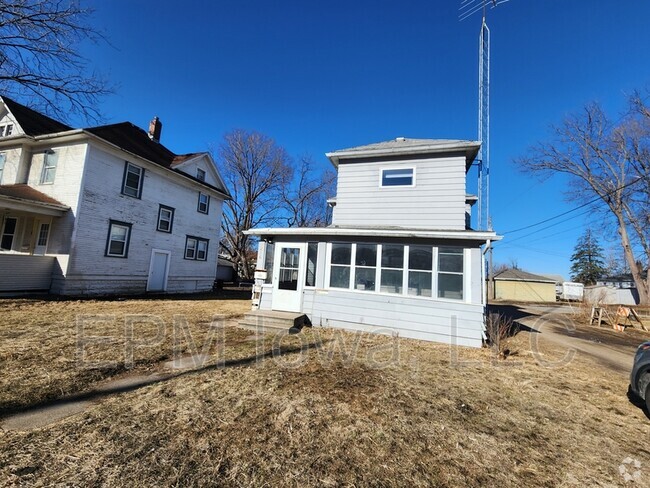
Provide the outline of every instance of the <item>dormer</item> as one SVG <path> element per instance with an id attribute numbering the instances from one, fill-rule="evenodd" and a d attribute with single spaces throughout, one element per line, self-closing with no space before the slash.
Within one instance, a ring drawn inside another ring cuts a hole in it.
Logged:
<path id="1" fill-rule="evenodd" d="M 341 226 L 397 227 L 416 229 L 451 230 L 465 230 L 468 226 L 468 214 L 474 199 L 466 194 L 466 175 L 480 148 L 480 143 L 475 141 L 430 139 L 413 139 L 400 137 L 393 140 L 336 151 L 326 155 L 338 171 L 336 204 L 333 208 L 332 225 Z"/>

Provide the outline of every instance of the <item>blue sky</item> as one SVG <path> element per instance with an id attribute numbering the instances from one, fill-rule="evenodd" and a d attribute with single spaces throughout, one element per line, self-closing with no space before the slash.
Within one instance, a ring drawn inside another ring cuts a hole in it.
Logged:
<path id="1" fill-rule="evenodd" d="M 233 128 L 253 129 L 269 135 L 294 155 L 311 154 L 324 169 L 328 164 L 324 152 L 404 136 L 408 137 L 476 139 L 479 14 L 459 23 L 460 0 L 416 1 L 225 1 L 173 1 L 87 0 L 96 10 L 93 21 L 112 44 L 87 46 L 84 51 L 91 64 L 117 86 L 114 94 L 104 100 L 103 110 L 108 123 L 129 120 L 144 128 L 155 114 L 164 122 L 162 142 L 178 153 L 205 149 Z M 568 210 L 577 204 L 565 202 L 562 180 L 538 181 L 517 171 L 512 159 L 525 153 L 526 147 L 547 136 L 549 126 L 594 99 L 614 114 L 623 108 L 625 93 L 650 85 L 650 43 L 647 37 L 650 2 L 642 0 L 512 0 L 487 13 L 492 36 L 491 107 L 491 212 L 495 230 L 502 234 Z M 528 231 L 509 235 L 495 250 L 495 262 L 515 260 L 526 271 L 568 275 L 571 251 L 585 226 L 590 224 L 589 215 L 576 211 L 577 217 L 516 241 Z M 609 241 L 602 241 L 604 248 L 616 244 L 615 235 L 608 232 Z"/>

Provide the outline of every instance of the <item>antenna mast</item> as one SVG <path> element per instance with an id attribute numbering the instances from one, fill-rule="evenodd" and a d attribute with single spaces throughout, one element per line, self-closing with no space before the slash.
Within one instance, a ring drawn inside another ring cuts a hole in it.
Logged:
<path id="1" fill-rule="evenodd" d="M 489 188 L 490 164 L 490 45 L 490 32 L 486 20 L 487 8 L 489 4 L 493 8 L 509 0 L 462 0 L 458 17 L 462 21 L 476 13 L 482 11 L 482 23 L 479 38 L 479 79 L 478 102 L 478 140 L 482 142 L 478 157 L 478 220 L 477 224 L 478 230 L 491 230 L 491 222 L 489 208 L 489 202 L 490 192 Z"/>

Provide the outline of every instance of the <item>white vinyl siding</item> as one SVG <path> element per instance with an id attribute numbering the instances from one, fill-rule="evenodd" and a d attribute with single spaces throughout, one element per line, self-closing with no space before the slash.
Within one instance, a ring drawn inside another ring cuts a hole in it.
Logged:
<path id="1" fill-rule="evenodd" d="M 466 193 L 465 156 L 457 156 L 414 161 L 368 162 L 340 163 L 338 168 L 336 205 L 333 209 L 333 225 L 342 226 L 396 226 L 406 228 L 419 228 L 461 230 L 466 229 L 465 208 Z M 382 169 L 413 168 L 415 186 L 407 186 L 380 187 Z"/>

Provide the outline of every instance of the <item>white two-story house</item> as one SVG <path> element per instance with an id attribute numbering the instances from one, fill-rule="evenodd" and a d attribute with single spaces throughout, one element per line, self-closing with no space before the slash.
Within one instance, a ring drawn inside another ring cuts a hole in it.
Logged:
<path id="1" fill-rule="evenodd" d="M 223 202 L 229 195 L 209 153 L 175 154 L 160 143 L 162 124 L 154 117 L 148 132 L 128 122 L 83 129 L 74 129 L 7 98 L 0 98 L 0 292 L 40 290 L 69 295 L 159 292 L 191 292 L 211 289 L 215 278 Z"/>
<path id="2" fill-rule="evenodd" d="M 480 143 L 471 141 L 398 138 L 390 141 L 332 152 L 326 155 L 338 170 L 337 195 L 331 202 L 333 206 L 332 226 L 322 228 L 274 228 L 254 229 L 248 233 L 259 236 L 258 270 L 260 278 L 266 278 L 257 301 L 261 320 L 267 310 L 305 313 L 313 325 L 393 333 L 401 336 L 468 346 L 481 346 L 485 335 L 484 245 L 501 238 L 493 232 L 481 232 L 470 229 L 468 213 L 476 198 L 466 194 L 466 175 L 479 150 Z"/>

